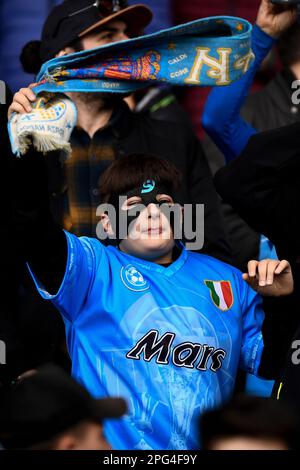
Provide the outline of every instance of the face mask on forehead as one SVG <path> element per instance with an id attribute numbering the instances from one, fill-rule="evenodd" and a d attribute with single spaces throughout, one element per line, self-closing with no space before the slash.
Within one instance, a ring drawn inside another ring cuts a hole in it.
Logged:
<path id="1" fill-rule="evenodd" d="M 117 235 L 117 238 L 120 242 L 120 228 L 121 222 L 126 229 L 127 234 L 131 223 L 135 221 L 145 207 L 152 203 L 160 206 L 166 202 L 163 198 L 160 203 L 157 199 L 158 194 L 165 194 L 173 198 L 173 196 L 169 189 L 162 183 L 157 183 L 152 179 L 148 179 L 140 186 L 130 190 L 120 195 L 112 195 L 109 202 L 115 207 L 117 216 L 116 219 L 116 226 L 114 231 Z M 127 199 L 134 197 L 138 197 L 142 200 L 138 203 L 130 210 L 130 206 L 127 210 L 119 210 L 119 200 L 120 196 Z"/>
<path id="2" fill-rule="evenodd" d="M 144 182 L 142 186 L 133 189 L 124 194 L 128 199 L 135 196 L 141 198 L 141 204 L 147 207 L 148 205 L 152 203 L 160 205 L 160 204 L 157 200 L 157 196 L 160 194 L 165 194 L 171 196 L 170 192 L 164 184 L 156 183 L 153 179 L 149 179 Z"/>

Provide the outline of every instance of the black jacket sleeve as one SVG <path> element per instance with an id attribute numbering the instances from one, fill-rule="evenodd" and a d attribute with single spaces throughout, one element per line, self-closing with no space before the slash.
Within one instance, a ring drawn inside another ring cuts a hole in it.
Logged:
<path id="1" fill-rule="evenodd" d="M 259 134 L 252 137 L 241 156 L 217 172 L 215 179 L 215 184 L 220 195 L 236 209 L 239 213 L 254 229 L 268 237 L 275 245 L 280 255 L 292 260 L 300 253 L 300 238 L 298 232 L 298 226 L 300 195 L 299 185 L 300 181 L 300 148 L 299 143 L 300 123 Z"/>
<path id="2" fill-rule="evenodd" d="M 57 292 L 64 276 L 67 256 L 67 244 L 64 232 L 54 221 L 50 211 L 49 204 L 47 171 L 45 158 L 51 158 L 50 152 L 46 157 L 33 151 L 29 151 L 26 155 L 21 158 L 12 157 L 10 166 L 11 182 L 10 181 L 12 206 L 11 231 L 16 237 L 19 250 L 47 291 L 53 294 Z"/>

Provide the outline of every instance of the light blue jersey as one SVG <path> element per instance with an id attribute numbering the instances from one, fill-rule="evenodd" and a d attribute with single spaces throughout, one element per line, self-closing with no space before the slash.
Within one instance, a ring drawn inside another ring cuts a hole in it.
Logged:
<path id="1" fill-rule="evenodd" d="M 238 366 L 251 373 L 257 373 L 263 348 L 261 328 L 264 317 L 261 305 L 261 299 L 242 279 L 242 275 L 238 270 L 211 257 L 190 252 L 182 246 L 180 257 L 167 268 L 123 253 L 114 247 L 104 247 L 97 239 L 79 238 L 67 233 L 68 257 L 66 272 L 59 292 L 54 296 L 49 295 L 35 279 L 37 286 L 43 298 L 51 299 L 60 311 L 65 321 L 68 347 L 72 360 L 73 376 L 87 388 L 93 396 L 100 397 L 109 395 L 125 397 L 129 406 L 129 414 L 121 420 L 108 421 L 105 428 L 107 437 L 114 449 L 195 449 L 198 444 L 197 424 L 200 413 L 219 404 L 232 396 Z"/>

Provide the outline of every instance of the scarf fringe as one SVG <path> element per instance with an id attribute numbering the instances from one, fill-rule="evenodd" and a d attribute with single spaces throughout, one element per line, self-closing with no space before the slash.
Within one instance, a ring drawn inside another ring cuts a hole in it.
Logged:
<path id="1" fill-rule="evenodd" d="M 63 151 L 69 156 L 71 152 L 71 147 L 69 142 L 59 141 L 54 137 L 47 134 L 44 135 L 40 133 L 36 132 L 27 132 L 20 136 L 19 137 L 19 151 L 21 155 L 27 154 L 26 153 L 33 144 L 34 149 L 39 152 L 45 154 L 52 151 Z"/>

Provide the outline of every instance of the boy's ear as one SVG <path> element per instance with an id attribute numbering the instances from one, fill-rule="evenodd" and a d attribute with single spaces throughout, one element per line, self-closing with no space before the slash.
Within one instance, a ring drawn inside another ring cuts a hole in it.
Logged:
<path id="1" fill-rule="evenodd" d="M 101 213 L 100 216 L 100 221 L 102 225 L 104 230 L 109 236 L 114 235 L 114 232 L 113 232 L 110 219 L 107 213 Z"/>

